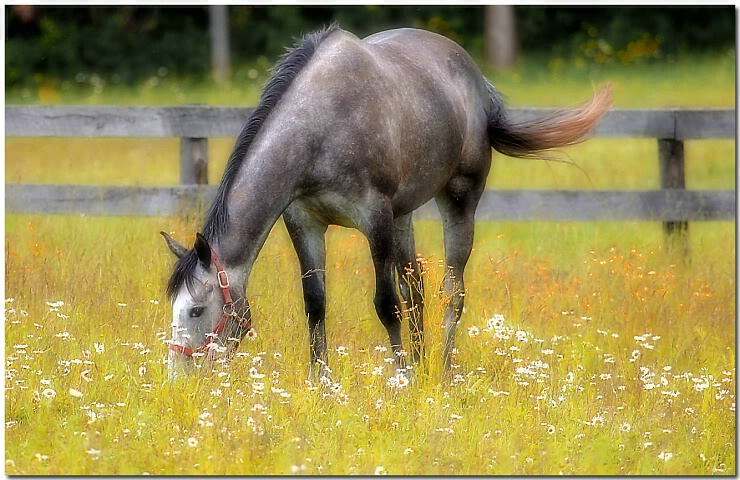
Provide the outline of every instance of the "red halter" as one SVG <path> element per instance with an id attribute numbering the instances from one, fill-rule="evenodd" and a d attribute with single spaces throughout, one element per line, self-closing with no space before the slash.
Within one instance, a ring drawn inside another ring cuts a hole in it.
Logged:
<path id="1" fill-rule="evenodd" d="M 168 347 L 172 350 L 188 356 L 192 356 L 194 352 L 204 352 L 208 349 L 208 345 L 221 334 L 230 317 L 239 322 L 239 326 L 243 329 L 248 330 L 252 329 L 250 320 L 246 318 L 242 318 L 237 315 L 229 288 L 229 282 L 227 273 L 220 262 L 215 252 L 211 248 L 211 258 L 217 270 L 217 277 L 224 301 L 222 316 L 212 332 L 202 346 L 194 349 L 187 347 L 171 343 Z"/>

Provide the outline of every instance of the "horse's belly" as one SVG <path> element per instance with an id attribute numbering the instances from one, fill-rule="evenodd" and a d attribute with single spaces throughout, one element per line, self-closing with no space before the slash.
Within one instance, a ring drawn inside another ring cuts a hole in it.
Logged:
<path id="1" fill-rule="evenodd" d="M 436 171 L 437 175 L 420 174 L 418 178 L 413 181 L 402 183 L 392 199 L 393 212 L 395 217 L 403 216 L 414 211 L 429 201 L 442 189 L 449 179 L 449 175 L 440 176 Z"/>
<path id="2" fill-rule="evenodd" d="M 324 192 L 315 194 L 301 196 L 294 201 L 297 206 L 315 218 L 328 225 L 337 225 L 349 228 L 358 228 L 360 219 L 357 201 L 353 201 L 333 192 Z"/>

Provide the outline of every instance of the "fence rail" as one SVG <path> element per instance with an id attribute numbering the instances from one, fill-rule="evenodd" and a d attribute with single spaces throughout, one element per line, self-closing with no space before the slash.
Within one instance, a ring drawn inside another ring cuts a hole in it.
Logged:
<path id="1" fill-rule="evenodd" d="M 554 191 L 532 190 L 488 190 L 481 200 L 476 216 L 477 220 L 515 221 L 532 220 L 567 221 L 625 221 L 648 220 L 661 221 L 734 220 L 735 191 L 693 191 L 672 189 L 649 191 Z M 156 216 L 192 213 L 210 205 L 218 187 L 211 185 L 182 185 L 166 187 L 78 186 L 31 184 L 7 184 L 6 189 L 6 210 L 19 213 L 63 214 L 73 212 L 79 214 L 121 216 L 129 215 Z M 438 219 L 439 215 L 432 200 L 415 212 L 414 219 Z"/>
<path id="2" fill-rule="evenodd" d="M 181 141 L 181 185 L 164 187 L 5 184 L 6 213 L 84 214 L 93 215 L 172 215 L 193 212 L 210 204 L 216 187 L 207 185 L 207 137 L 236 137 L 253 108 L 241 108 L 197 106 L 166 107 L 61 106 L 5 106 L 6 137 L 179 137 Z M 706 220 L 734 221 L 736 217 L 736 190 L 712 191 L 686 191 L 685 184 L 683 140 L 716 138 L 735 139 L 735 109 L 614 109 L 608 113 L 592 136 L 602 138 L 655 138 L 658 142 L 661 190 L 649 191 L 603 191 L 489 190 L 484 193 L 477 215 L 478 219 L 495 220 L 614 221 L 633 220 L 663 221 L 666 231 L 686 231 L 687 221 Z M 512 116 L 523 120 L 549 113 L 554 109 L 511 109 Z M 417 211 L 415 218 L 439 218 L 431 202 Z"/>
<path id="3" fill-rule="evenodd" d="M 6 137 L 177 137 L 186 138 L 235 137 L 253 110 L 251 107 L 212 107 L 196 105 L 192 106 L 164 107 L 74 106 L 5 106 Z M 735 138 L 735 109 L 612 109 L 594 131 L 594 136 L 602 138 L 667 138 L 679 140 L 718 138 Z M 557 110 L 542 108 L 520 108 L 509 110 L 516 119 L 531 119 Z"/>

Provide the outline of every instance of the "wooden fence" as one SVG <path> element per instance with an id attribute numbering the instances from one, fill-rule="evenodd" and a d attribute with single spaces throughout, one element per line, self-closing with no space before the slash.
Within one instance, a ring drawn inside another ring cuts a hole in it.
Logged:
<path id="1" fill-rule="evenodd" d="M 217 187 L 207 184 L 207 138 L 212 137 L 235 137 L 253 109 L 197 106 L 166 107 L 46 106 L 5 106 L 6 137 L 180 137 L 181 185 L 159 187 L 5 184 L 5 207 L 7 213 L 78 214 L 96 215 L 173 215 L 208 207 Z M 693 139 L 735 138 L 735 109 L 666 109 L 636 110 L 616 109 L 610 111 L 592 135 L 601 138 L 653 138 L 657 140 L 661 190 L 650 191 L 528 190 L 490 190 L 485 192 L 476 216 L 481 220 L 518 221 L 539 220 L 562 221 L 622 221 L 641 220 L 662 221 L 667 232 L 685 232 L 689 221 L 704 220 L 734 221 L 736 216 L 736 190 L 689 191 L 685 189 L 684 156 L 683 141 Z M 512 114 L 522 120 L 549 113 L 551 109 L 511 109 Z M 431 201 L 414 214 L 417 219 L 440 218 Z"/>

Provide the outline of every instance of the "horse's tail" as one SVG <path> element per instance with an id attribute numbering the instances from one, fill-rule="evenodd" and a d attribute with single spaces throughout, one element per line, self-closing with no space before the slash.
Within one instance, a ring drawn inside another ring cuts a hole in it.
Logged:
<path id="1" fill-rule="evenodd" d="M 611 105 L 611 84 L 605 87 L 593 97 L 591 101 L 577 108 L 559 110 L 536 120 L 516 122 L 506 116 L 501 95 L 492 85 L 488 83 L 491 104 L 488 114 L 488 134 L 492 148 L 508 156 L 528 158 L 549 158 L 544 151 L 578 143 L 585 140 L 585 135 L 595 127 Z"/>

